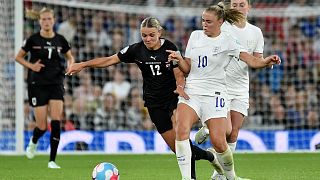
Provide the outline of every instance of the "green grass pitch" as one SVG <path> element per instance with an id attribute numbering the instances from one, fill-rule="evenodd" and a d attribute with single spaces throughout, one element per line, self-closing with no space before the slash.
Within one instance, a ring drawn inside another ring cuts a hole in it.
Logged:
<path id="1" fill-rule="evenodd" d="M 38 155 L 32 161 L 23 156 L 0 156 L 0 180 L 22 180 L 26 179 L 35 180 L 86 180 L 91 179 L 91 173 L 94 166 L 100 162 L 110 162 L 116 165 L 119 169 L 121 180 L 177 180 L 181 179 L 175 156 L 171 154 L 167 155 L 148 155 L 58 155 L 57 162 L 63 168 L 58 170 L 47 168 L 48 155 Z M 241 153 L 234 156 L 237 174 L 242 177 L 250 178 L 253 180 L 320 180 L 320 153 L 281 153 L 251 154 Z M 197 161 L 197 174 L 198 180 L 208 180 L 211 174 L 212 169 L 210 165 L 207 161 Z"/>

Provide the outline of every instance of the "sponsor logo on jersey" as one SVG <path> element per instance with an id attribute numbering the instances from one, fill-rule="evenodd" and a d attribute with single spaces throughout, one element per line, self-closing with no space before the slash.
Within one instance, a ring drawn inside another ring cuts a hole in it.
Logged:
<path id="1" fill-rule="evenodd" d="M 32 46 L 33 49 L 41 49 L 41 46 Z"/>
<path id="2" fill-rule="evenodd" d="M 47 40 L 46 44 L 50 46 L 51 46 L 51 42 L 48 42 Z"/>

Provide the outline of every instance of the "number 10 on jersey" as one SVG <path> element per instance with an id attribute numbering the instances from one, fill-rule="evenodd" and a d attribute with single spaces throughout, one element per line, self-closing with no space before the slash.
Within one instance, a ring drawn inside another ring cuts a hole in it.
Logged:
<path id="1" fill-rule="evenodd" d="M 198 68 L 202 68 L 201 67 L 203 68 L 207 66 L 208 60 L 207 56 L 198 56 Z"/>

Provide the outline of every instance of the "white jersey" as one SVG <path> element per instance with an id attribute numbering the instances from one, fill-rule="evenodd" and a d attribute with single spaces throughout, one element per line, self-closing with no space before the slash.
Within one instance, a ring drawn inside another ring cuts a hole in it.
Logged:
<path id="1" fill-rule="evenodd" d="M 239 42 L 240 42 L 241 46 L 245 48 L 249 54 L 253 54 L 253 52 L 263 53 L 264 43 L 263 35 L 261 29 L 247 22 L 244 28 L 240 28 L 227 22 L 222 25 L 221 30 L 226 32 L 230 34 L 231 36 L 236 37 Z M 248 66 L 245 62 L 241 61 L 231 61 L 227 68 L 227 87 L 228 93 L 231 97 L 235 96 L 241 98 L 249 98 L 249 79 Z"/>
<path id="2" fill-rule="evenodd" d="M 186 49 L 185 56 L 186 57 L 191 59 L 191 69 L 189 74 L 186 80 L 186 85 L 185 90 L 187 94 L 212 96 L 220 92 L 226 92 L 226 67 L 234 57 L 239 58 L 239 53 L 246 50 L 231 36 L 225 32 L 221 32 L 219 36 L 213 38 L 209 37 L 201 30 L 196 30 L 191 33 Z"/>

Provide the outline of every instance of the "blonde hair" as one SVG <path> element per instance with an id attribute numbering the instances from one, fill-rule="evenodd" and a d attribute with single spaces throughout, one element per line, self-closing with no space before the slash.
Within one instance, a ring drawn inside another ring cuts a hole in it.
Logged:
<path id="1" fill-rule="evenodd" d="M 223 19 L 223 21 L 226 21 L 232 24 L 241 22 L 245 20 L 245 16 L 242 13 L 235 9 L 230 9 L 229 7 L 227 8 L 225 4 L 222 2 L 220 2 L 216 5 L 212 5 L 205 9 L 205 12 L 214 12 L 218 18 L 219 19 Z"/>
<path id="2" fill-rule="evenodd" d="M 43 8 L 39 11 L 37 11 L 33 9 L 26 9 L 25 14 L 26 18 L 33 20 L 38 20 L 40 19 L 40 15 L 44 13 L 51 13 L 54 17 L 54 11 L 52 9 L 44 7 L 45 8 Z"/>
<path id="3" fill-rule="evenodd" d="M 163 29 L 158 19 L 157 19 L 153 17 L 147 17 L 149 18 L 145 18 L 142 22 L 141 24 L 141 28 L 144 27 L 151 28 L 155 28 L 160 31 L 161 30 Z"/>

